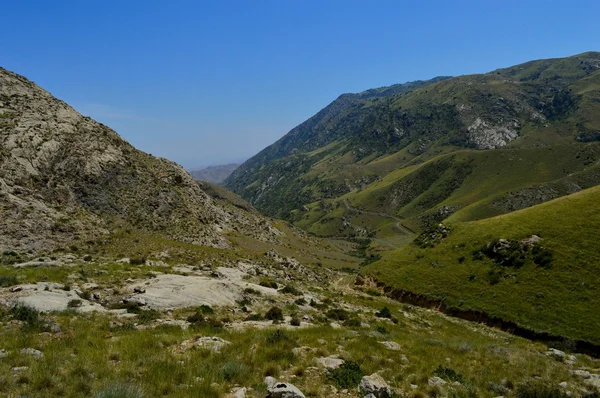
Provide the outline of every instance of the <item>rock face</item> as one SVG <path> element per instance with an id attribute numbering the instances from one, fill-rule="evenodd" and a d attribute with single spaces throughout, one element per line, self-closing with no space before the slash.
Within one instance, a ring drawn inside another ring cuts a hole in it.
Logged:
<path id="1" fill-rule="evenodd" d="M 366 397 L 373 398 L 392 398 L 392 390 L 382 377 L 376 373 L 372 374 L 372 375 L 363 377 L 359 385 L 360 390 Z"/>
<path id="2" fill-rule="evenodd" d="M 46 250 L 76 239 L 87 240 L 97 238 L 109 232 L 109 221 L 122 220 L 136 228 L 148 231 L 159 231 L 175 240 L 217 247 L 228 247 L 224 232 L 234 230 L 264 240 L 273 239 L 277 234 L 265 219 L 256 214 L 245 211 L 225 201 L 213 198 L 204 192 L 196 181 L 180 166 L 168 160 L 154 157 L 135 149 L 110 128 L 78 113 L 71 107 L 23 77 L 0 68 L 0 206 L 3 210 L 0 222 L 0 250 Z"/>

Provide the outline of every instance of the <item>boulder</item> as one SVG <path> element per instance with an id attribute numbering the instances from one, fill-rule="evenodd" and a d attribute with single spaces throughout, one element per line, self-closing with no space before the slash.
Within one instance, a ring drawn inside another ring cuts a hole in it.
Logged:
<path id="1" fill-rule="evenodd" d="M 305 398 L 304 394 L 296 387 L 290 383 L 278 382 L 272 377 L 265 377 L 265 384 L 267 385 L 268 397 L 271 398 Z"/>
<path id="2" fill-rule="evenodd" d="M 392 398 L 392 390 L 382 377 L 376 373 L 372 374 L 372 375 L 363 377 L 359 385 L 360 391 L 367 396 L 377 398 Z"/>

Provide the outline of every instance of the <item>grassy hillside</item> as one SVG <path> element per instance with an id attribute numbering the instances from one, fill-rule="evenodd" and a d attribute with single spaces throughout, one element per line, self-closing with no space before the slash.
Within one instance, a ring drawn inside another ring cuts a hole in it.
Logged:
<path id="1" fill-rule="evenodd" d="M 374 277 L 384 284 L 416 293 L 460 309 L 482 311 L 492 316 L 514 322 L 529 329 L 599 343 L 598 326 L 600 322 L 600 314 L 595 303 L 600 291 L 598 276 L 600 272 L 600 246 L 597 240 L 597 229 L 600 222 L 600 186 L 523 210 L 479 221 L 450 223 L 450 231 L 444 239 L 440 233 L 432 232 L 440 241 L 432 246 L 423 243 L 423 235 L 407 247 L 390 253 L 382 260 L 364 268 L 363 273 Z M 513 248 L 490 255 L 489 244 L 505 238 Z M 542 239 L 530 248 L 519 242 L 536 234 Z M 524 257 L 516 260 L 511 255 Z"/>

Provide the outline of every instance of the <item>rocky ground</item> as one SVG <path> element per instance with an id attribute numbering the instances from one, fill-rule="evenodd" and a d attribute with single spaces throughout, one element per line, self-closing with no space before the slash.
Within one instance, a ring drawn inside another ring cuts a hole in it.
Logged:
<path id="1" fill-rule="evenodd" d="M 88 396 L 114 389 L 127 389 L 129 396 L 309 397 L 528 396 L 594 396 L 600 386 L 600 363 L 594 359 L 533 343 L 484 326 L 450 318 L 436 312 L 396 303 L 382 296 L 373 284 L 355 285 L 353 275 L 306 267 L 273 251 L 266 254 L 267 264 L 240 261 L 219 266 L 176 264 L 155 260 L 136 265 L 135 259 L 97 259 L 90 263 L 84 254 L 37 258 L 1 267 L 10 276 L 2 277 L 0 300 L 3 311 L 0 332 L 1 371 L 0 390 L 10 395 L 26 393 L 36 396 Z M 47 374 L 46 366 L 59 369 L 58 374 Z M 83 392 L 70 388 L 84 382 Z M 98 362 L 85 364 L 87 356 Z M 531 395 L 546 392 L 560 395 Z"/>

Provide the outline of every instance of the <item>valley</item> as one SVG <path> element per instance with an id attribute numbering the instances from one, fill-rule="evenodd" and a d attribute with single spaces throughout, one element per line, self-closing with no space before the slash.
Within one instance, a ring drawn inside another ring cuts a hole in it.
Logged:
<path id="1" fill-rule="evenodd" d="M 334 397 L 384 398 L 401 397 L 597 397 L 600 393 L 600 346 L 598 300 L 600 197 L 600 53 L 592 52 L 565 58 L 535 61 L 479 75 L 440 77 L 344 95 L 236 169 L 223 181 L 197 181 L 178 164 L 136 149 L 107 126 L 81 114 L 23 76 L 0 68 L 0 395 L 14 397 L 269 397 L 273 398 Z"/>

